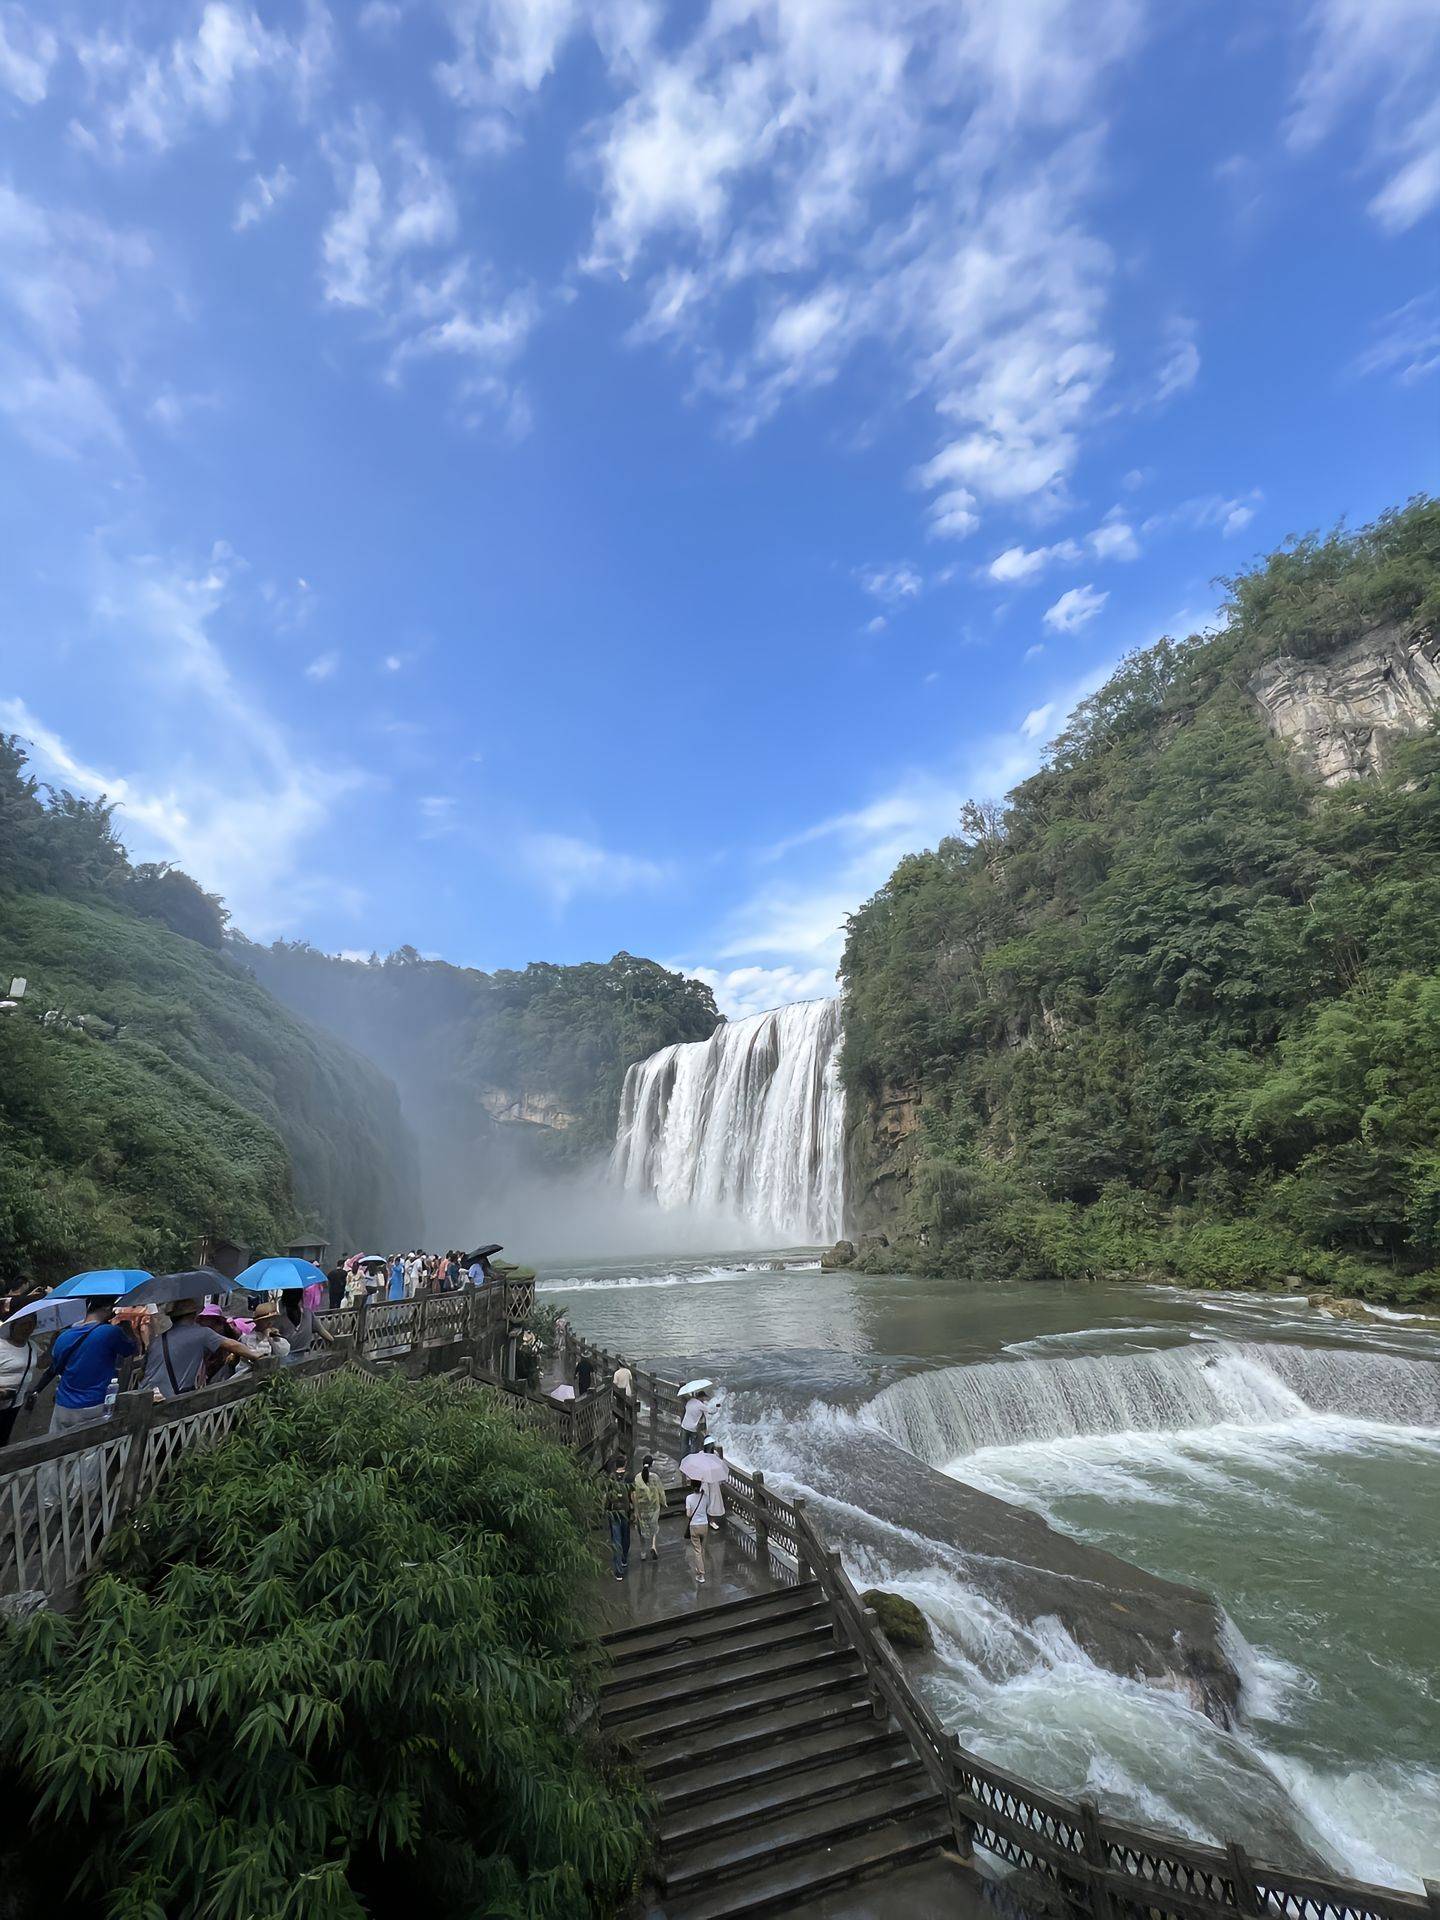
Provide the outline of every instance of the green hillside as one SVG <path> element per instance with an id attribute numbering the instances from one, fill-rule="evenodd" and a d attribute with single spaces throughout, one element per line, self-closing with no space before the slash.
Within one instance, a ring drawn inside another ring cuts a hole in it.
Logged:
<path id="1" fill-rule="evenodd" d="M 1421 500 L 1362 531 L 1297 541 L 1229 585 L 1228 625 L 1214 636 L 1164 642 L 1131 658 L 1072 718 L 1042 767 L 999 807 L 974 806 L 938 849 L 908 858 L 850 924 L 843 974 L 848 995 L 844 1073 L 852 1097 L 853 1151 L 861 1203 L 919 1265 L 985 1278 L 1157 1271 L 1213 1285 L 1301 1279 L 1380 1298 L 1436 1297 L 1440 1253 L 1440 749 L 1434 725 L 1388 747 L 1381 775 L 1323 787 L 1304 757 L 1271 735 L 1255 681 L 1268 662 L 1339 663 L 1380 683 L 1417 648 L 1432 675 L 1440 607 L 1440 505 Z"/>
<path id="2" fill-rule="evenodd" d="M 307 1020 L 320 1024 L 377 1063 L 399 1086 L 407 1119 L 421 1144 L 428 1220 L 440 1234 L 456 1216 L 458 1199 L 493 1193 L 518 1173 L 573 1168 L 609 1151 L 628 1065 L 673 1042 L 707 1038 L 720 1020 L 709 987 L 624 952 L 607 962 L 562 966 L 543 963 L 489 973 L 424 958 L 411 947 L 367 962 L 341 959 L 296 942 L 262 947 L 236 939 L 231 949 L 269 990 Z"/>
<path id="3" fill-rule="evenodd" d="M 414 1150 L 402 1123 L 396 1091 L 372 1065 L 293 1017 L 220 949 L 224 912 L 183 875 L 130 866 L 110 826 L 108 809 L 37 791 L 14 742 L 0 742 L 0 976 L 24 975 L 30 986 L 21 1009 L 0 1019 L 0 1258 L 7 1270 L 51 1278 L 82 1265 L 116 1262 L 162 1268 L 187 1261 L 194 1238 L 211 1229 L 269 1251 L 313 1223 L 338 1246 L 412 1239 L 418 1214 Z"/>

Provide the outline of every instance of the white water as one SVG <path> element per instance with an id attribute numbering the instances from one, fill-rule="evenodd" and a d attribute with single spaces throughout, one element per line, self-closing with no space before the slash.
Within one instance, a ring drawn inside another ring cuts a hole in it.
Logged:
<path id="1" fill-rule="evenodd" d="M 1224 1426 L 1268 1427 L 1320 1412 L 1419 1427 L 1440 1427 L 1440 1369 L 1433 1362 L 1370 1352 L 1253 1342 L 1203 1344 L 1139 1354 L 1047 1360 L 1020 1360 L 938 1370 L 909 1377 L 879 1393 L 867 1409 L 872 1422 L 928 1464 L 945 1467 L 983 1449 L 1106 1435 L 1167 1433 Z"/>
<path id="2" fill-rule="evenodd" d="M 668 1046 L 627 1071 L 611 1169 L 626 1190 L 653 1197 L 663 1209 L 694 1209 L 738 1218 L 759 1233 L 811 1243 L 837 1239 L 843 1226 L 843 1095 L 838 1074 L 841 1037 L 840 1001 L 803 1002 L 721 1026 L 708 1041 Z"/>

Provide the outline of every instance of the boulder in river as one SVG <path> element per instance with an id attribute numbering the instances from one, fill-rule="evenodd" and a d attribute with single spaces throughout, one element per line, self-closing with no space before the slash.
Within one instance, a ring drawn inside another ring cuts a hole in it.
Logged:
<path id="1" fill-rule="evenodd" d="M 845 1239 L 839 1239 L 832 1247 L 822 1254 L 820 1264 L 823 1271 L 830 1271 L 848 1269 L 853 1265 L 857 1256 L 854 1243 Z"/>
<path id="2" fill-rule="evenodd" d="M 928 1620 L 919 1607 L 902 1596 L 880 1588 L 872 1588 L 861 1595 L 863 1604 L 874 1611 L 877 1624 L 894 1648 L 905 1650 L 931 1651 L 933 1647 L 933 1638 Z"/>

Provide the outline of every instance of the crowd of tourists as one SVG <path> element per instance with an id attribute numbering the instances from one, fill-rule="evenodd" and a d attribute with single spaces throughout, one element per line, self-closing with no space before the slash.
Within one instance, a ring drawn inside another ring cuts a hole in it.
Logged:
<path id="1" fill-rule="evenodd" d="M 195 1297 L 127 1304 L 123 1296 L 69 1292 L 66 1305 L 74 1320 L 56 1330 L 46 1305 L 97 1276 L 83 1275 L 57 1289 L 21 1283 L 0 1297 L 0 1447 L 9 1442 L 22 1416 L 30 1414 L 53 1382 L 48 1433 L 59 1434 L 106 1419 L 123 1385 L 166 1399 L 246 1375 L 258 1360 L 299 1361 L 331 1338 L 317 1315 L 372 1301 L 397 1301 L 491 1284 L 516 1269 L 493 1259 L 497 1246 L 469 1255 L 457 1250 L 434 1254 L 418 1249 L 388 1256 L 352 1254 L 306 1284 L 279 1288 L 259 1298 L 228 1284 L 202 1294 L 198 1276 Z"/>
<path id="2" fill-rule="evenodd" d="M 695 1390 L 686 1393 L 680 1423 L 679 1467 L 683 1485 L 686 1541 L 696 1585 L 706 1582 L 706 1545 L 710 1535 L 723 1527 L 726 1517 L 723 1489 L 727 1475 L 722 1445 L 708 1433 L 710 1391 L 708 1383 L 695 1383 Z M 659 1523 L 668 1503 L 667 1490 L 653 1454 L 645 1454 L 633 1476 L 623 1453 L 608 1460 L 605 1472 L 605 1515 L 609 1533 L 613 1578 L 621 1582 L 627 1577 L 632 1545 L 638 1536 L 640 1559 L 659 1560 Z M 623 1360 L 615 1371 L 610 1385 L 619 1403 L 633 1396 L 633 1374 Z M 576 1366 L 575 1392 L 582 1397 L 595 1389 L 593 1363 L 583 1354 Z"/>

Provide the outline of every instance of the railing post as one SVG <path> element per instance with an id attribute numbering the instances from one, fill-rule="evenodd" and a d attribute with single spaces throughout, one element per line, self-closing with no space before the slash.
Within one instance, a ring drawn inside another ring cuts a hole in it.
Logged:
<path id="1" fill-rule="evenodd" d="M 139 1503 L 148 1434 L 156 1422 L 157 1403 L 151 1391 L 119 1394 L 110 1420 L 130 1430 L 131 1443 L 117 1491 L 117 1518 L 129 1513 Z"/>
<path id="2" fill-rule="evenodd" d="M 649 1450 L 653 1457 L 659 1450 L 659 1419 L 658 1386 L 656 1377 L 652 1372 L 647 1376 L 649 1384 Z"/>
<path id="3" fill-rule="evenodd" d="M 1093 1799 L 1082 1799 L 1078 1802 L 1083 1858 L 1090 1871 L 1087 1875 L 1090 1909 L 1096 1920 L 1113 1920 L 1113 1904 L 1106 1876 L 1108 1872 L 1108 1852 L 1101 1830 L 1098 1809 Z"/>
<path id="4" fill-rule="evenodd" d="M 1258 1916 L 1261 1911 L 1259 1893 L 1247 1851 L 1239 1842 L 1230 1841 L 1226 1847 L 1228 1869 L 1233 1888 L 1235 1909 L 1238 1913 L 1248 1916 Z"/>
<path id="5" fill-rule="evenodd" d="M 796 1537 L 797 1577 L 802 1581 L 814 1578 L 815 1568 L 809 1554 L 807 1542 L 809 1528 L 806 1513 L 806 1504 L 803 1496 L 795 1496 L 791 1503 L 797 1517 Z"/>
<path id="6" fill-rule="evenodd" d="M 950 1734 L 947 1773 L 947 1804 L 958 1855 L 963 1862 L 974 1862 L 975 1826 L 961 1806 L 962 1791 L 960 1785 L 963 1763 L 963 1750 L 958 1735 Z"/>
<path id="7" fill-rule="evenodd" d="M 354 1333 L 356 1360 L 363 1360 L 365 1356 L 368 1327 L 369 1303 L 368 1291 L 361 1298 L 357 1307 Z"/>
<path id="8" fill-rule="evenodd" d="M 767 1498 L 763 1471 L 757 1469 L 751 1476 L 754 1507 L 754 1523 L 757 1557 L 762 1573 L 769 1570 L 769 1532 Z"/>

